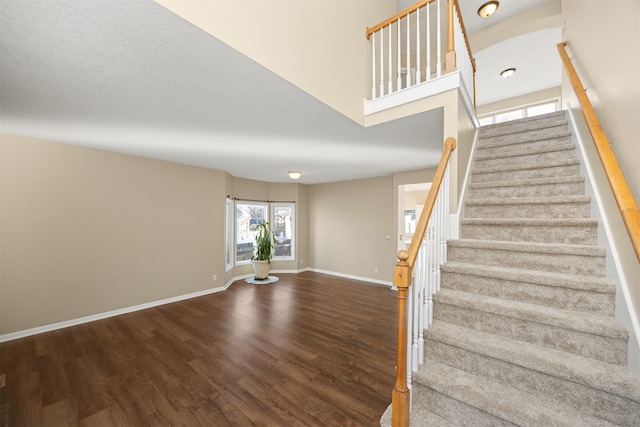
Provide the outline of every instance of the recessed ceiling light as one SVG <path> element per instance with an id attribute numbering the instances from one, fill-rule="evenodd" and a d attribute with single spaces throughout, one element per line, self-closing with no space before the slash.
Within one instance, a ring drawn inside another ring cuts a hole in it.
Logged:
<path id="1" fill-rule="evenodd" d="M 301 176 L 302 175 L 301 172 L 297 171 L 288 171 L 288 175 L 290 179 L 295 180 L 299 179 Z"/>
<path id="2" fill-rule="evenodd" d="M 514 68 L 510 68 L 503 70 L 500 74 L 500 76 L 506 79 L 510 78 L 515 72 L 517 70 Z"/>
<path id="3" fill-rule="evenodd" d="M 477 13 L 480 17 L 486 18 L 492 15 L 496 11 L 499 6 L 499 2 L 497 1 L 489 1 L 485 3 L 478 9 Z"/>

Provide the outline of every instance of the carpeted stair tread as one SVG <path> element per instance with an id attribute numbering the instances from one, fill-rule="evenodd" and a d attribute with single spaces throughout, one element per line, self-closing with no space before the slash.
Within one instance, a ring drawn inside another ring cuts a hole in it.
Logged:
<path id="1" fill-rule="evenodd" d="M 534 270 L 528 270 L 490 266 L 456 262 L 449 261 L 441 266 L 441 272 L 452 272 L 476 276 L 481 276 L 499 279 L 525 282 L 544 286 L 569 288 L 584 291 L 596 292 L 606 294 L 615 294 L 616 289 L 615 284 L 609 278 L 547 272 Z"/>
<path id="2" fill-rule="evenodd" d="M 500 205 L 523 204 L 540 204 L 540 205 L 561 203 L 590 203 L 592 199 L 588 196 L 576 196 L 558 196 L 536 197 L 497 198 L 472 199 L 465 202 L 467 206 L 480 205 Z"/>
<path id="3" fill-rule="evenodd" d="M 579 255 L 597 257 L 604 257 L 606 254 L 605 248 L 597 246 L 583 245 L 557 244 L 528 242 L 514 242 L 485 240 L 467 239 L 449 240 L 448 245 L 454 247 L 462 247 L 484 249 L 494 249 L 506 251 L 552 254 L 560 255 L 564 254 Z"/>
<path id="4" fill-rule="evenodd" d="M 421 371 L 415 374 L 416 387 L 426 387 L 432 389 L 441 394 L 476 408 L 497 418 L 495 426 L 504 421 L 515 425 L 567 427 L 582 426 L 609 426 L 613 425 L 599 418 L 586 415 L 574 409 L 542 397 L 530 394 L 480 376 L 469 373 L 432 360 L 426 360 Z M 472 421 L 472 425 L 494 425 L 486 423 L 476 423 Z M 456 417 L 455 413 L 450 417 Z"/>
<path id="5" fill-rule="evenodd" d="M 523 165 L 517 164 L 502 165 L 493 167 L 477 168 L 473 168 L 472 176 L 480 174 L 513 171 L 534 170 L 547 168 L 562 167 L 566 166 L 579 165 L 579 160 L 575 159 L 567 159 L 565 160 L 560 160 L 543 162 Z"/>
<path id="6" fill-rule="evenodd" d="M 472 200 L 478 198 L 505 197 L 537 197 L 567 195 L 585 195 L 585 181 L 584 177 L 577 175 L 573 176 L 559 176 L 555 177 L 500 181 L 474 182 L 468 184 L 467 200 Z"/>
<path id="7" fill-rule="evenodd" d="M 483 136 L 481 135 L 478 141 L 478 148 L 481 149 L 490 147 L 505 146 L 555 139 L 568 137 L 572 134 L 568 130 L 566 125 L 559 125 L 557 126 L 534 130 L 530 130 L 522 132 L 506 134 L 494 136 Z"/>
<path id="8" fill-rule="evenodd" d="M 610 364 L 593 359 L 558 350 L 551 349 L 526 342 L 515 340 L 489 333 L 471 329 L 449 323 L 435 321 L 425 333 L 428 340 L 436 340 L 452 346 L 462 348 L 468 351 L 482 354 L 491 358 L 520 366 L 528 369 L 592 388 L 627 399 L 640 405 L 640 384 L 631 374 L 626 366 Z M 424 368 L 420 368 L 417 376 L 429 375 L 428 371 Z"/>
<path id="9" fill-rule="evenodd" d="M 460 221 L 461 225 L 479 225 L 492 224 L 515 225 L 529 226 L 536 225 L 554 227 L 579 226 L 589 226 L 598 225 L 598 220 L 591 218 L 465 218 Z"/>
<path id="10" fill-rule="evenodd" d="M 450 289 L 512 300 L 521 301 L 553 307 L 614 317 L 615 311 L 615 285 L 611 280 L 601 277 L 555 273 L 533 270 L 524 270 L 520 268 L 511 268 L 481 265 L 473 263 L 463 263 L 449 261 L 441 266 L 441 289 Z"/>
<path id="11" fill-rule="evenodd" d="M 494 136 L 529 130 L 539 129 L 547 127 L 551 127 L 568 123 L 565 112 L 561 111 L 538 116 L 520 119 L 516 121 L 510 121 L 486 125 L 481 127 L 480 132 L 482 136 Z"/>
<path id="12" fill-rule="evenodd" d="M 508 182 L 502 181 L 489 181 L 485 182 L 469 183 L 469 189 L 505 187 L 517 187 L 531 185 L 531 186 L 538 185 L 573 183 L 583 184 L 585 181 L 584 177 L 577 175 L 565 176 L 517 180 Z"/>
<path id="13" fill-rule="evenodd" d="M 506 150 L 502 153 L 490 154 L 483 154 L 481 153 L 474 156 L 474 161 L 479 162 L 479 161 L 496 160 L 502 160 L 514 157 L 528 156 L 530 155 L 537 154 L 558 153 L 567 151 L 575 152 L 575 146 L 571 143 L 567 142 L 563 142 L 559 144 L 536 148 L 525 148 L 527 147 L 511 150 Z"/>
<path id="14" fill-rule="evenodd" d="M 519 149 L 540 150 L 549 147 L 554 147 L 565 144 L 573 144 L 571 135 L 568 131 L 567 133 L 553 135 L 541 136 L 530 141 L 509 140 L 505 140 L 490 142 L 479 140 L 476 146 L 476 155 L 500 155 L 507 151 Z"/>
<path id="15" fill-rule="evenodd" d="M 614 317 L 593 315 L 595 314 L 560 309 L 551 307 L 512 300 L 507 300 L 500 298 L 449 289 L 441 289 L 434 297 L 434 303 L 438 302 L 443 304 L 454 305 L 470 309 L 487 312 L 503 316 L 584 333 L 618 339 L 628 339 L 628 333 Z"/>
<path id="16" fill-rule="evenodd" d="M 473 217 L 460 220 L 460 238 L 484 240 L 550 243 L 558 243 L 588 245 L 597 245 L 597 230 L 598 222 L 590 218 L 577 218 L 577 214 L 574 209 L 566 209 L 566 215 L 570 215 L 574 218 L 547 219 L 545 214 L 552 211 L 548 206 L 543 209 L 532 212 L 532 209 L 522 210 L 521 215 L 526 216 L 538 215 L 538 218 L 508 218 L 504 219 L 494 217 L 501 213 L 499 206 L 482 209 L 470 209 L 467 215 Z M 556 210 L 562 210 L 563 205 L 558 205 Z M 508 212 L 514 212 L 512 207 Z M 523 207 L 530 207 L 528 204 Z"/>
<path id="17" fill-rule="evenodd" d="M 513 218 L 546 218 L 550 217 L 563 218 L 586 218 L 590 216 L 591 198 L 588 196 L 548 196 L 544 197 L 513 197 L 491 198 L 478 198 L 465 201 L 465 217 L 470 218 L 484 218 L 488 217 Z"/>

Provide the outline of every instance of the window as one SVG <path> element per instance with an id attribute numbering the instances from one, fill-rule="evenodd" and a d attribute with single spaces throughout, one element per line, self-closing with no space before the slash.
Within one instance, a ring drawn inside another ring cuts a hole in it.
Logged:
<path id="1" fill-rule="evenodd" d="M 249 202 L 237 201 L 236 206 L 236 264 L 248 263 L 251 259 L 253 252 L 253 246 L 257 232 L 256 228 L 258 224 L 268 220 L 268 208 L 267 203 L 261 202 Z"/>
<path id="2" fill-rule="evenodd" d="M 560 104 L 559 99 L 545 102 L 538 104 L 530 104 L 507 110 L 496 111 L 479 117 L 479 121 L 481 126 L 513 120 L 527 117 L 531 117 L 543 114 L 551 113 L 560 110 Z"/>
<path id="3" fill-rule="evenodd" d="M 233 199 L 227 198 L 226 203 L 226 211 L 225 220 L 226 224 L 225 243 L 225 250 L 226 254 L 225 257 L 226 271 L 228 271 L 233 267 L 234 261 L 234 241 L 233 237 L 234 225 L 234 204 Z"/>
<path id="4" fill-rule="evenodd" d="M 287 260 L 291 260 L 295 259 L 294 243 L 295 241 L 295 205 L 291 203 L 272 202 L 271 206 L 272 212 L 272 218 L 271 225 L 276 241 L 276 245 L 274 255 L 274 259 Z"/>
<path id="5" fill-rule="evenodd" d="M 245 264 L 250 262 L 253 254 L 255 238 L 257 231 L 257 225 L 265 221 L 269 221 L 276 240 L 273 260 L 295 260 L 295 204 L 286 202 L 235 201 L 235 217 L 233 213 L 233 201 L 227 200 L 227 251 L 227 268 L 233 267 L 234 251 L 235 251 L 235 264 Z M 234 226 L 235 228 L 235 242 L 234 238 Z"/>

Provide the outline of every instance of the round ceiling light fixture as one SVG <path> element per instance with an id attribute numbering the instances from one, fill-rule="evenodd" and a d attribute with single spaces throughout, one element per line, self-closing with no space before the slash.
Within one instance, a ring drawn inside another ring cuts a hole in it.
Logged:
<path id="1" fill-rule="evenodd" d="M 497 1 L 489 1 L 485 3 L 478 9 L 477 14 L 482 17 L 486 18 L 492 15 L 497 10 L 499 6 L 499 2 Z"/>
<path id="2" fill-rule="evenodd" d="M 510 68 L 503 70 L 500 74 L 501 77 L 507 79 L 511 77 L 516 72 L 516 68 Z"/>
<path id="3" fill-rule="evenodd" d="M 299 179 L 301 177 L 302 173 L 298 171 L 289 171 L 287 172 L 290 179 L 295 180 Z"/>

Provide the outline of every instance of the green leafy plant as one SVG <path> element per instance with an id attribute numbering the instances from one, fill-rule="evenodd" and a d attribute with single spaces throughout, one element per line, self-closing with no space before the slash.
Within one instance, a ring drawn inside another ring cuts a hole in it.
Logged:
<path id="1" fill-rule="evenodd" d="M 270 227 L 270 222 L 263 222 L 257 225 L 258 234 L 256 235 L 254 247 L 254 253 L 252 257 L 252 261 L 271 261 L 276 243 L 275 237 Z"/>

